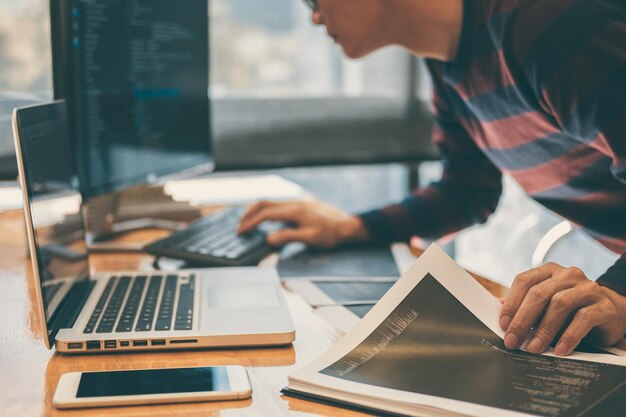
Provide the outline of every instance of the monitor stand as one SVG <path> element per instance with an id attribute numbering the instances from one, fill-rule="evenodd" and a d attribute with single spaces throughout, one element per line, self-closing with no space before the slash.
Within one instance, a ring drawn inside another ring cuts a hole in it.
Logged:
<path id="1" fill-rule="evenodd" d="M 85 206 L 85 215 L 87 231 L 87 242 L 90 253 L 131 252 L 133 253 L 142 252 L 146 242 L 110 242 L 110 240 L 126 233 L 145 229 L 180 230 L 186 227 L 188 223 L 200 217 L 201 213 L 200 209 L 192 206 L 186 202 L 178 202 L 165 193 L 162 186 L 142 186 L 93 198 Z"/>

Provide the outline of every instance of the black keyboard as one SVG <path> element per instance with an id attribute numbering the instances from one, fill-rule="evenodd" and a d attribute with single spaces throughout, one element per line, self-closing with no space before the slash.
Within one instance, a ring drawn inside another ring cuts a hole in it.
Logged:
<path id="1" fill-rule="evenodd" d="M 150 254 L 185 260 L 197 264 L 216 266 L 246 266 L 255 265 L 274 250 L 266 242 L 266 234 L 284 227 L 283 223 L 273 222 L 266 222 L 259 228 L 244 235 L 238 235 L 237 231 L 241 218 L 245 212 L 245 207 L 232 207 L 204 217 L 192 223 L 184 230 L 176 232 L 166 238 L 150 244 L 143 249 Z"/>
<path id="2" fill-rule="evenodd" d="M 140 332 L 147 331 L 192 330 L 193 326 L 194 295 L 195 287 L 195 276 L 181 277 L 174 275 L 163 276 L 159 275 L 148 276 L 142 275 L 137 277 L 123 276 L 110 278 L 97 303 L 83 332 L 86 334 L 95 333 L 129 332 L 133 330 Z"/>

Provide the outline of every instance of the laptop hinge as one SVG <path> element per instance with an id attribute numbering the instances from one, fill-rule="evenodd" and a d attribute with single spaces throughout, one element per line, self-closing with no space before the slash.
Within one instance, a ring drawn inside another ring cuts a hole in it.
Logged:
<path id="1" fill-rule="evenodd" d="M 50 330 L 55 332 L 61 329 L 68 328 L 72 328 L 96 283 L 94 280 L 84 280 L 74 284 L 62 301 L 51 318 L 49 326 L 48 326 Z"/>

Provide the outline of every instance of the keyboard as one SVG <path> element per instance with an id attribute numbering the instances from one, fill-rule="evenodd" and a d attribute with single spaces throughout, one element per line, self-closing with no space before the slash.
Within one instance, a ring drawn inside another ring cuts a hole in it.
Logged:
<path id="1" fill-rule="evenodd" d="M 195 284 L 195 274 L 188 277 L 182 277 L 175 275 L 143 275 L 134 277 L 126 276 L 110 277 L 83 331 L 84 334 L 99 333 L 122 333 L 134 331 L 141 332 L 151 331 L 192 330 L 193 326 L 193 319 Z"/>
<path id="2" fill-rule="evenodd" d="M 275 222 L 266 222 L 257 229 L 241 236 L 237 232 L 240 220 L 246 211 L 246 207 L 231 207 L 204 217 L 192 223 L 184 230 L 175 232 L 168 237 L 148 245 L 143 249 L 150 254 L 189 261 L 194 264 L 214 266 L 250 266 L 255 265 L 274 250 L 265 242 L 267 234 L 284 227 L 283 223 Z"/>

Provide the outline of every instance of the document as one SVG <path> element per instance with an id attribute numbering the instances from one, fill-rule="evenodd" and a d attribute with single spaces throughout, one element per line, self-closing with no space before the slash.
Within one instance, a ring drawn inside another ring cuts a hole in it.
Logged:
<path id="1" fill-rule="evenodd" d="M 22 194 L 21 190 L 17 187 L 7 187 L 0 185 L 0 211 L 7 211 L 14 210 L 22 208 Z"/>
<path id="2" fill-rule="evenodd" d="M 613 354 L 618 355 L 625 357 L 626 357 L 626 339 L 624 339 L 620 344 L 616 346 L 603 348 L 603 350 L 604 350 Z"/>
<path id="3" fill-rule="evenodd" d="M 262 200 L 286 201 L 306 198 L 310 194 L 299 185 L 278 175 L 262 175 L 258 176 L 224 177 L 213 177 L 172 181 L 165 183 L 164 191 L 178 201 L 187 201 L 194 205 L 246 205 Z"/>
<path id="4" fill-rule="evenodd" d="M 314 362 L 290 375 L 287 394 L 403 415 L 524 416 L 568 417 L 589 416 L 623 416 L 626 403 L 626 360 L 620 356 L 576 352 L 568 358 L 555 357 L 551 352 L 541 355 L 530 354 L 523 350 L 510 351 L 504 347 L 503 334 L 498 322 L 501 304 L 441 250 L 433 245 L 344 338 Z"/>

